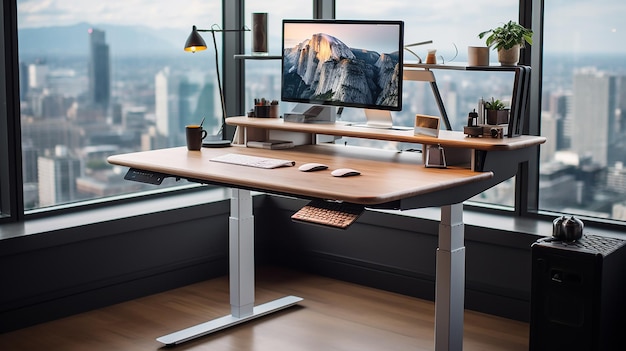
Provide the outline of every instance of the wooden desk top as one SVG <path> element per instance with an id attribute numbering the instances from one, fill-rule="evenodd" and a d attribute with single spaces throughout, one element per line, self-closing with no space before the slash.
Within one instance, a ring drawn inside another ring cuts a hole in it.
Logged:
<path id="1" fill-rule="evenodd" d="M 341 123 L 329 124 L 314 124 L 286 122 L 282 119 L 273 118 L 228 117 L 225 122 L 230 125 L 296 132 L 341 136 L 422 144 L 431 145 L 440 145 L 447 147 L 492 151 L 499 151 L 514 150 L 542 144 L 546 141 L 545 137 L 523 135 L 510 138 L 468 137 L 461 132 L 441 130 L 438 138 L 423 136 L 414 136 L 413 131 L 378 129 L 346 125 Z"/>
<path id="2" fill-rule="evenodd" d="M 184 147 L 164 149 L 109 156 L 108 163 L 203 181 L 222 185 L 311 198 L 333 199 L 368 205 L 383 204 L 403 199 L 428 195 L 447 196 L 445 203 L 457 203 L 488 188 L 487 181 L 493 177 L 493 172 L 475 172 L 467 169 L 451 167 L 447 169 L 425 168 L 421 163 L 422 157 L 421 153 L 409 152 L 400 152 L 330 144 L 326 145 L 305 145 L 285 150 L 270 150 L 240 147 L 218 148 L 204 148 L 200 151 L 189 151 Z M 296 166 L 273 169 L 265 169 L 214 162 L 209 159 L 225 153 L 233 153 L 292 160 L 296 162 Z M 330 169 L 316 172 L 300 172 L 297 167 L 308 162 L 317 162 L 327 164 Z M 362 175 L 340 178 L 331 176 L 329 172 L 338 168 L 352 168 L 360 171 Z"/>

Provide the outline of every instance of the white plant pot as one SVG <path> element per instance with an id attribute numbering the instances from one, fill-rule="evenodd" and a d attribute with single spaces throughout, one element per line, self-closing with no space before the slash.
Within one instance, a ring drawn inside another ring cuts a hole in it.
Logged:
<path id="1" fill-rule="evenodd" d="M 518 44 L 509 49 L 498 49 L 498 60 L 502 66 L 514 66 L 518 64 L 520 55 L 520 45 Z"/>

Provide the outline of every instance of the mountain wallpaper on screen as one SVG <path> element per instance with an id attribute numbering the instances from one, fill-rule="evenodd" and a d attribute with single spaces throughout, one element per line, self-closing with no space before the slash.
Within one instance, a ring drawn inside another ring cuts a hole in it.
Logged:
<path id="1" fill-rule="evenodd" d="M 284 97 L 313 101 L 326 101 L 331 100 L 361 104 L 394 106 L 398 104 L 398 90 L 400 66 L 398 53 L 379 53 L 371 50 L 351 48 L 335 37 L 327 34 L 319 33 L 293 47 L 284 49 L 283 73 Z"/>

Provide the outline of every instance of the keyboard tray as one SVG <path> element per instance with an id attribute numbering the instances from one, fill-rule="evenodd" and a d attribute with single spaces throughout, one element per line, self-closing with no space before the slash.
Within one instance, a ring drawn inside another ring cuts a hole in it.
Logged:
<path id="1" fill-rule="evenodd" d="M 319 199 L 310 201 L 310 202 L 290 217 L 295 221 L 316 224 L 324 226 L 342 229 L 346 229 L 364 212 L 364 206 L 356 204 L 344 202 L 328 201 Z"/>

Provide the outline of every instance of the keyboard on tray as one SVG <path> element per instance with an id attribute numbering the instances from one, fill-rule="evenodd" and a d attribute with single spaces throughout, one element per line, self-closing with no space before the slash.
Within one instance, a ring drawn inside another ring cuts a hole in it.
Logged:
<path id="1" fill-rule="evenodd" d="M 345 229 L 349 226 L 361 215 L 365 206 L 351 203 L 321 200 L 313 200 L 291 216 L 292 220 L 316 224 L 337 228 Z"/>

